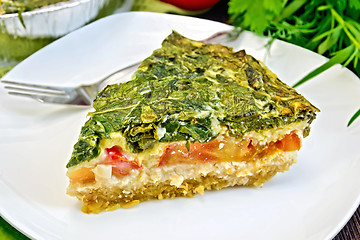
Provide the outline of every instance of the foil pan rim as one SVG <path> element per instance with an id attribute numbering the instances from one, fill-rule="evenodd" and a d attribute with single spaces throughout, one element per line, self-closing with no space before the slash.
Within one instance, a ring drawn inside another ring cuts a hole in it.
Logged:
<path id="1" fill-rule="evenodd" d="M 37 38 L 57 38 L 62 36 L 81 27 L 95 19 L 101 9 L 112 1 L 118 1 L 116 0 L 71 0 L 64 2 L 62 2 L 32 10 L 21 14 L 22 22 L 19 18 L 18 13 L 15 13 L 0 15 L 0 29 L 1 33 L 5 33 L 14 37 L 23 37 L 32 39 Z M 131 10 L 130 9 L 134 0 L 123 0 L 122 4 L 117 11 L 122 12 Z"/>
<path id="2" fill-rule="evenodd" d="M 90 0 L 67 0 L 69 1 L 62 2 L 34 9 L 35 10 L 27 11 L 21 13 L 22 17 L 27 17 L 33 15 L 42 14 L 57 11 L 62 10 L 68 8 L 72 8 L 78 5 L 88 2 L 92 1 Z M 0 20 L 3 19 L 14 18 L 18 18 L 18 13 L 7 13 L 9 14 L 4 14 L 0 15 Z"/>

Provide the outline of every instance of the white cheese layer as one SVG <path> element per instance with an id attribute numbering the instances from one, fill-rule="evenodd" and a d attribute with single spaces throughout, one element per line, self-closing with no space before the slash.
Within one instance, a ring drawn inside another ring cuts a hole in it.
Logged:
<path id="1" fill-rule="evenodd" d="M 182 185 L 183 181 L 187 179 L 199 180 L 203 177 L 210 176 L 215 176 L 228 181 L 236 181 L 240 177 L 247 177 L 242 184 L 246 184 L 249 178 L 250 177 L 257 174 L 268 167 L 276 165 L 281 166 L 287 163 L 291 163 L 295 162 L 297 152 L 279 152 L 273 155 L 268 156 L 258 161 L 252 162 L 228 162 L 193 164 L 187 164 L 165 167 L 156 167 L 140 170 L 135 170 L 129 175 L 121 177 L 115 177 L 115 176 L 104 178 L 96 177 L 96 182 L 90 185 L 78 186 L 76 191 L 87 191 L 93 188 L 110 188 L 114 187 L 122 189 L 124 193 L 127 193 L 140 188 L 148 184 L 155 185 L 165 182 L 169 182 L 170 185 L 178 187 Z"/>

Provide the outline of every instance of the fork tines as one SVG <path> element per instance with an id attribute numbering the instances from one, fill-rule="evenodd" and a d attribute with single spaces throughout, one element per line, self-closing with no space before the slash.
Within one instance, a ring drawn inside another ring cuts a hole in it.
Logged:
<path id="1" fill-rule="evenodd" d="M 4 88 L 7 89 L 9 94 L 19 96 L 28 97 L 36 100 L 40 102 L 66 103 L 66 102 L 70 97 L 66 89 L 67 88 L 49 86 L 34 84 L 24 83 L 5 80 L 1 80 L 2 83 L 6 84 Z"/>
<path id="2" fill-rule="evenodd" d="M 57 95 L 62 96 L 66 95 L 65 91 L 64 90 L 57 87 L 54 87 L 42 85 L 23 83 L 5 80 L 0 81 L 5 84 L 9 84 L 3 88 L 10 90 L 8 93 L 14 95 L 28 95 L 32 93 L 42 94 L 47 95 Z"/>

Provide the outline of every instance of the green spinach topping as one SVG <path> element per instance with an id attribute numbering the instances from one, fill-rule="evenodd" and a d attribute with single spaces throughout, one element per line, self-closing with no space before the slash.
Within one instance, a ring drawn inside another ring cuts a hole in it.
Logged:
<path id="1" fill-rule="evenodd" d="M 74 150 L 67 168 L 84 161 L 88 161 L 99 155 L 99 143 L 101 139 L 110 138 L 110 133 L 119 132 L 125 137 L 129 149 L 133 152 L 141 152 L 152 147 L 157 142 L 172 142 L 177 141 L 198 142 L 202 143 L 211 141 L 219 135 L 218 125 L 226 126 L 233 137 L 241 138 L 246 131 L 257 131 L 274 128 L 298 121 L 306 120 L 310 122 L 314 119 L 317 109 L 313 106 L 302 96 L 281 81 L 266 69 L 256 60 L 243 51 L 235 52 L 230 47 L 202 43 L 188 39 L 173 31 L 162 43 L 162 48 L 155 50 L 152 55 L 143 61 L 131 81 L 108 86 L 98 94 L 93 104 L 95 111 L 89 114 L 89 119 L 82 129 L 78 143 L 74 146 Z"/>

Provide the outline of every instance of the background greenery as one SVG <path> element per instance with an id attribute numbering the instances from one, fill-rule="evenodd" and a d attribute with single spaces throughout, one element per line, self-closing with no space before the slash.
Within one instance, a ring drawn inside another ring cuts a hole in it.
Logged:
<path id="1" fill-rule="evenodd" d="M 18 231 L 9 224 L 3 219 L 0 216 L 0 239 L 5 240 L 26 240 L 30 239 L 28 238 L 24 235 Z"/>

